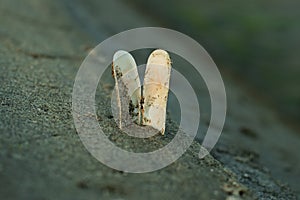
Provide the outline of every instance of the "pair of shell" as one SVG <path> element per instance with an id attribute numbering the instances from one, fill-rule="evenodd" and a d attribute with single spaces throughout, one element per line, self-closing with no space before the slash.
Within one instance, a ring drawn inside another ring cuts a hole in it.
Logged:
<path id="1" fill-rule="evenodd" d="M 115 80 L 115 96 L 117 104 L 118 119 L 117 119 L 120 130 L 126 125 L 128 120 L 126 116 L 130 116 L 130 120 L 140 125 L 144 125 L 151 126 L 162 134 L 165 132 L 166 111 L 169 87 L 171 68 L 171 61 L 168 53 L 163 50 L 159 49 L 152 52 L 148 58 L 144 79 L 143 90 L 141 86 L 141 82 L 139 78 L 136 62 L 130 53 L 122 50 L 116 52 L 113 57 L 112 72 L 113 77 Z M 123 114 L 127 112 L 129 115 Z"/>

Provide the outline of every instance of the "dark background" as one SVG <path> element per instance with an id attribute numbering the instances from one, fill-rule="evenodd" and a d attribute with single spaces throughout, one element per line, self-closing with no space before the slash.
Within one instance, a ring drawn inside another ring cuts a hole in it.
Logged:
<path id="1" fill-rule="evenodd" d="M 300 33 L 300 14 L 299 10 L 300 6 L 300 2 L 296 0 L 290 0 L 286 1 L 278 0 L 273 1 L 269 0 L 248 1 L 230 0 L 225 2 L 213 1 L 198 1 L 194 0 L 178 1 L 166 0 L 162 2 L 158 0 L 144 1 L 129 0 L 137 10 L 141 10 L 159 22 L 163 26 L 169 27 L 181 31 L 195 38 L 211 55 L 219 68 L 233 72 L 235 78 L 247 83 L 252 89 L 256 91 L 258 96 L 264 98 L 267 103 L 273 105 L 280 114 L 283 119 L 287 117 L 295 123 L 299 122 L 300 114 L 300 67 L 299 63 L 300 41 L 299 37 Z"/>

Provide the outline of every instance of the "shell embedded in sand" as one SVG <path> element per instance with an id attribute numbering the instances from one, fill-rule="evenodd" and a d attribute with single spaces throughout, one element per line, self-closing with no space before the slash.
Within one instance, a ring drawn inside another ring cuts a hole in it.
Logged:
<path id="1" fill-rule="evenodd" d="M 171 69 L 171 61 L 169 55 L 166 51 L 158 49 L 152 52 L 149 57 L 147 62 L 144 81 L 143 92 L 143 96 L 141 93 L 141 86 L 136 64 L 134 59 L 130 53 L 121 50 L 116 52 L 113 58 L 112 73 L 115 80 L 116 88 L 115 96 L 113 97 L 116 101 L 118 114 L 117 119 L 120 128 L 125 127 L 130 123 L 128 118 L 132 118 L 137 124 L 147 125 L 152 127 L 164 134 L 165 130 L 166 113 Z"/>
<path id="2" fill-rule="evenodd" d="M 123 50 L 119 50 L 114 54 L 113 59 L 112 70 L 112 74 L 115 80 L 116 88 L 116 98 L 118 109 L 118 124 L 120 129 L 124 125 L 125 117 L 124 113 L 130 112 L 128 114 L 132 117 L 133 121 L 136 121 L 139 125 L 141 116 L 140 113 L 141 86 L 136 63 L 134 59 L 131 54 Z M 126 102 L 127 105 L 125 105 L 121 102 Z M 127 102 L 127 97 L 129 98 Z"/>
<path id="3" fill-rule="evenodd" d="M 142 102 L 142 124 L 151 126 L 160 131 L 163 135 L 165 131 L 166 111 L 169 87 L 171 68 L 171 61 L 169 55 L 166 51 L 158 49 L 152 52 L 149 57 L 147 63 L 144 81 Z"/>

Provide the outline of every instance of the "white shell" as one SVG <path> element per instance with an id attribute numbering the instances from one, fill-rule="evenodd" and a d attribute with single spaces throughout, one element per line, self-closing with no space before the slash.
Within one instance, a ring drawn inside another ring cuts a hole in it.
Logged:
<path id="1" fill-rule="evenodd" d="M 152 52 L 149 57 L 147 63 L 145 75 L 144 80 L 142 104 L 142 110 L 141 108 L 142 116 L 142 124 L 151 126 L 160 131 L 163 135 L 165 131 L 166 112 L 167 102 L 169 89 L 169 85 L 171 69 L 171 61 L 169 55 L 166 51 L 158 49 Z"/>
<path id="2" fill-rule="evenodd" d="M 141 116 L 140 111 L 141 87 L 140 81 L 137 69 L 137 66 L 135 61 L 131 54 L 123 50 L 119 50 L 114 54 L 113 59 L 112 70 L 112 74 L 115 80 L 116 94 L 116 98 L 118 109 L 118 122 L 119 128 L 126 126 L 125 121 L 128 121 L 128 114 L 132 119 L 131 121 L 136 121 L 139 125 Z"/>

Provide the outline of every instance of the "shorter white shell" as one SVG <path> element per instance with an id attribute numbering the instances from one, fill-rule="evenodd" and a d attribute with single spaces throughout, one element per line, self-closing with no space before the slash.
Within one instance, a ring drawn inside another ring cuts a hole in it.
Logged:
<path id="1" fill-rule="evenodd" d="M 117 119 L 119 127 L 120 128 L 125 125 L 126 121 L 134 121 L 140 124 L 140 108 L 141 90 L 141 86 L 136 63 L 132 55 L 125 51 L 119 50 L 114 54 L 113 59 L 112 70 L 112 74 L 115 80 L 115 88 L 116 86 L 115 98 L 117 102 L 118 110 L 117 108 L 118 115 Z M 129 120 L 128 117 L 132 117 L 132 120 Z"/>

